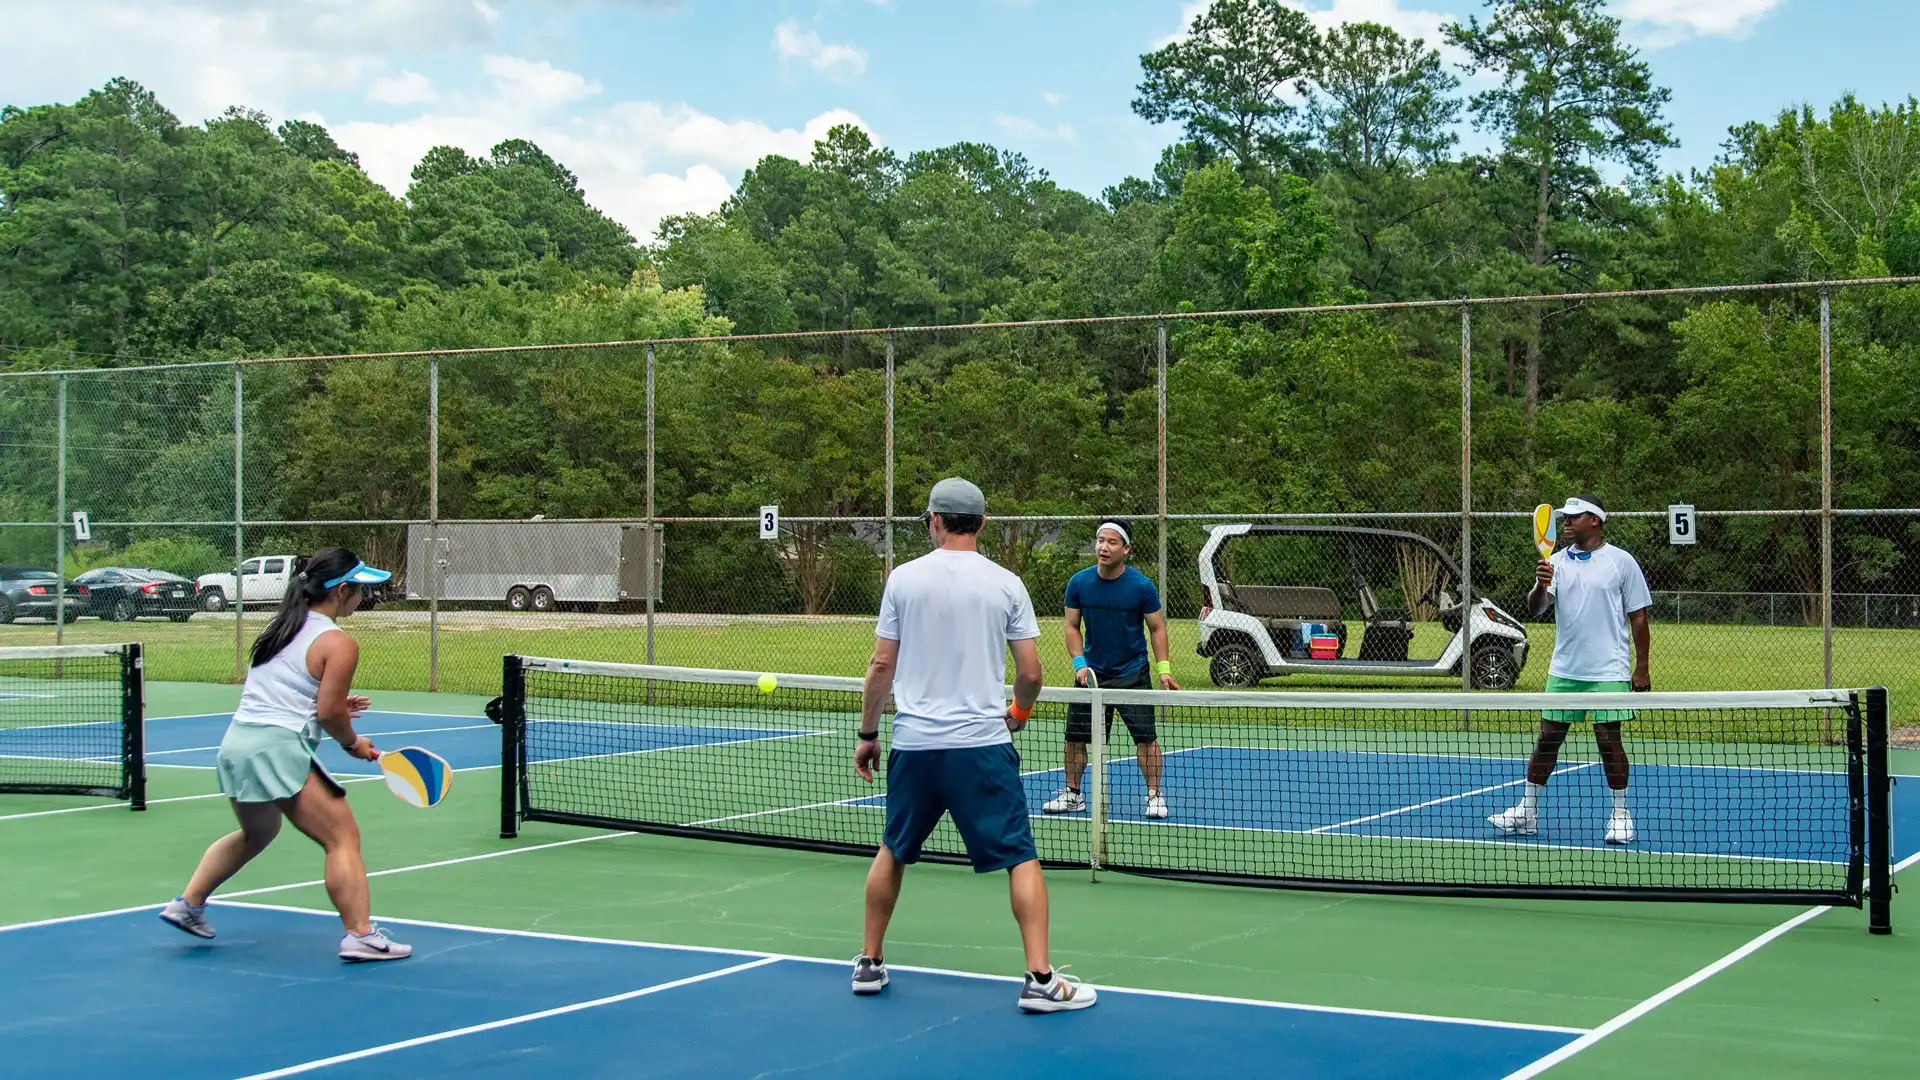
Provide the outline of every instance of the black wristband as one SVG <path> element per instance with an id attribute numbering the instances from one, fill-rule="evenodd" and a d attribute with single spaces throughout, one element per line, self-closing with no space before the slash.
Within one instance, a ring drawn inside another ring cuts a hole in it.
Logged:
<path id="1" fill-rule="evenodd" d="M 877 729 L 873 732 L 857 732 L 859 741 L 868 742 L 877 740 L 879 733 Z"/>

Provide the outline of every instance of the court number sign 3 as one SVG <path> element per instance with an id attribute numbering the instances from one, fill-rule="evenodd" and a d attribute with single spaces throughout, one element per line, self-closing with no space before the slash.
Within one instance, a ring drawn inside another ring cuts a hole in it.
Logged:
<path id="1" fill-rule="evenodd" d="M 777 539 L 779 534 L 779 514 L 777 506 L 762 506 L 759 512 L 758 525 L 760 539 L 767 540 Z"/>

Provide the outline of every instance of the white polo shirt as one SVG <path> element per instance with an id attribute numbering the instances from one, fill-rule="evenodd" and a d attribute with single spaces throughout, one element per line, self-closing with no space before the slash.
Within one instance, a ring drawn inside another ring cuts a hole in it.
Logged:
<path id="1" fill-rule="evenodd" d="M 902 750 L 948 749 L 995 745 L 1012 741 L 1005 722 L 1007 642 L 1040 637 L 1032 602 L 1022 579 L 979 553 L 941 549 L 897 567 L 889 578 L 881 600 L 876 636 L 900 643 L 893 685 L 895 708 L 892 748 Z"/>
<path id="2" fill-rule="evenodd" d="M 1579 681 L 1629 681 L 1633 670 L 1628 614 L 1651 607 L 1652 598 L 1639 564 L 1629 553 L 1605 543 L 1584 560 L 1573 558 L 1571 546 L 1552 555 L 1553 584 L 1547 589 L 1555 604 L 1556 636 L 1549 674 Z"/>

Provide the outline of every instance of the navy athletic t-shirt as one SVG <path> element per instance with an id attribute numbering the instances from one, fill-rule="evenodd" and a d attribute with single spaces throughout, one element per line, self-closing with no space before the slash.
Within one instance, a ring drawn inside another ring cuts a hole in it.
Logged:
<path id="1" fill-rule="evenodd" d="M 1149 655 L 1144 626 L 1145 617 L 1162 609 L 1162 601 L 1152 581 L 1138 570 L 1128 566 L 1118 578 L 1110 581 L 1100 575 L 1097 567 L 1090 567 L 1073 575 L 1064 592 L 1064 606 L 1082 612 L 1082 631 L 1087 662 L 1102 679 L 1134 675 L 1146 666 Z"/>

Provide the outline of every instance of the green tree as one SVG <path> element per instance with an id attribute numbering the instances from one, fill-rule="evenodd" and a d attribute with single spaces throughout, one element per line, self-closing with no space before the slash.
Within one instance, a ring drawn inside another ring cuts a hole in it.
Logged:
<path id="1" fill-rule="evenodd" d="M 1642 177 L 1652 176 L 1655 152 L 1675 144 L 1660 115 L 1671 93 L 1653 83 L 1650 71 L 1634 49 L 1620 42 L 1620 21 L 1604 13 L 1603 0 L 1487 0 L 1492 12 L 1485 24 L 1476 16 L 1446 26 L 1445 37 L 1468 55 L 1468 73 L 1488 72 L 1500 79 L 1500 85 L 1473 95 L 1469 107 L 1476 127 L 1501 136 L 1505 154 L 1529 173 L 1534 201 L 1525 257 L 1536 270 L 1572 262 L 1575 253 L 1550 245 L 1552 223 L 1598 201 L 1603 183 L 1596 164 L 1620 162 Z M 1531 424 L 1540 399 L 1541 329 L 1536 318 L 1527 341 L 1524 390 L 1525 416 Z"/>
<path id="2" fill-rule="evenodd" d="M 1136 114 L 1153 123 L 1178 122 L 1189 139 L 1230 154 L 1243 169 L 1288 162 L 1298 155 L 1299 134 L 1294 123 L 1299 110 L 1288 98 L 1303 89 L 1319 65 L 1319 38 L 1304 13 L 1281 0 L 1216 0 L 1195 17 L 1185 36 L 1141 57 L 1143 77 L 1132 105 Z"/>

